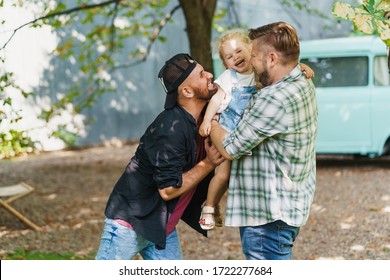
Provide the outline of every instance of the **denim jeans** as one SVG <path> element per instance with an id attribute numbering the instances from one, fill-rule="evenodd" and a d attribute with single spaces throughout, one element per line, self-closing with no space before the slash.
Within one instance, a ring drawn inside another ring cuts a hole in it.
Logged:
<path id="1" fill-rule="evenodd" d="M 250 227 L 240 227 L 240 233 L 243 252 L 247 260 L 291 260 L 293 244 L 299 232 L 300 228 L 287 225 L 287 224 L 280 220 L 260 226 Z"/>
<path id="2" fill-rule="evenodd" d="M 145 239 L 139 235 L 132 229 L 124 226 L 111 219 L 106 219 L 105 224 L 101 238 L 100 246 L 96 258 L 98 260 L 131 260 L 138 252 L 146 260 L 166 260 L 183 259 L 182 251 L 176 230 L 167 236 L 166 243 L 166 248 L 161 250 L 157 249 L 155 244 Z"/>

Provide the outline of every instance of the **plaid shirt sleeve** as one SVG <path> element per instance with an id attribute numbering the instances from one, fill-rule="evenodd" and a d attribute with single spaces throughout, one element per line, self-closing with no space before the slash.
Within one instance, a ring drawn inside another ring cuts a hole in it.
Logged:
<path id="1" fill-rule="evenodd" d="M 288 116 L 283 101 L 269 94 L 262 94 L 261 90 L 259 93 L 252 98 L 243 118 L 235 130 L 224 139 L 223 145 L 227 152 L 235 159 L 239 158 L 244 155 L 249 155 L 254 148 L 267 138 L 278 134 L 287 132 L 289 126 L 288 121 Z"/>

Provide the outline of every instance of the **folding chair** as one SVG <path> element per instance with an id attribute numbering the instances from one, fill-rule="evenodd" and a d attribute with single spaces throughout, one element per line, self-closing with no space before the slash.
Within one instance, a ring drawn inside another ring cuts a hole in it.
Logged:
<path id="1" fill-rule="evenodd" d="M 0 186 L 0 205 L 20 220 L 26 225 L 36 231 L 41 231 L 40 227 L 35 224 L 14 208 L 9 204 L 15 201 L 32 193 L 35 189 L 29 185 L 23 182 L 15 185 L 5 186 Z M 3 199 L 4 196 L 4 201 Z"/>

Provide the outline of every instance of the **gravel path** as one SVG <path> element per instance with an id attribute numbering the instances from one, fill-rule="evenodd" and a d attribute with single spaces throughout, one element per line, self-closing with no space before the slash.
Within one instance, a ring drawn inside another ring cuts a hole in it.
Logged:
<path id="1" fill-rule="evenodd" d="M 97 147 L 75 151 L 65 151 L 49 153 L 6 161 L 0 161 L 0 185 L 9 185 L 24 181 L 37 188 L 33 194 L 11 204 L 44 229 L 39 233 L 28 229 L 4 209 L 0 209 L 0 258 L 4 259 L 6 254 L 18 249 L 34 251 L 63 253 L 72 252 L 82 256 L 93 256 L 97 249 L 104 219 L 103 214 L 106 201 L 113 186 L 129 159 L 133 155 L 136 145 L 127 145 L 120 147 Z M 306 226 L 302 228 L 294 249 L 294 259 L 390 259 L 390 157 L 375 159 L 353 159 L 349 157 L 340 157 L 318 156 L 317 190 L 310 218 Z M 180 223 L 178 227 L 185 259 L 243 259 L 239 237 L 238 228 L 224 227 L 212 231 L 207 239 L 194 232 L 185 223 Z"/>

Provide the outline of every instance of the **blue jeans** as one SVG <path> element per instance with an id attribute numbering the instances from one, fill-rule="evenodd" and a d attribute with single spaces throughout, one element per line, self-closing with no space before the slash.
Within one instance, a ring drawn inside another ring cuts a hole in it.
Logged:
<path id="1" fill-rule="evenodd" d="M 146 260 L 168 260 L 183 259 L 182 251 L 176 230 L 167 236 L 166 243 L 166 248 L 161 250 L 156 249 L 156 245 L 140 236 L 133 230 L 118 223 L 114 220 L 110 219 L 106 219 L 105 224 L 101 238 L 100 246 L 96 258 L 98 260 L 131 260 L 138 252 Z"/>
<path id="2" fill-rule="evenodd" d="M 293 244 L 299 232 L 300 228 L 290 226 L 280 220 L 260 226 L 250 227 L 240 227 L 240 233 L 243 252 L 247 260 L 291 260 Z"/>

